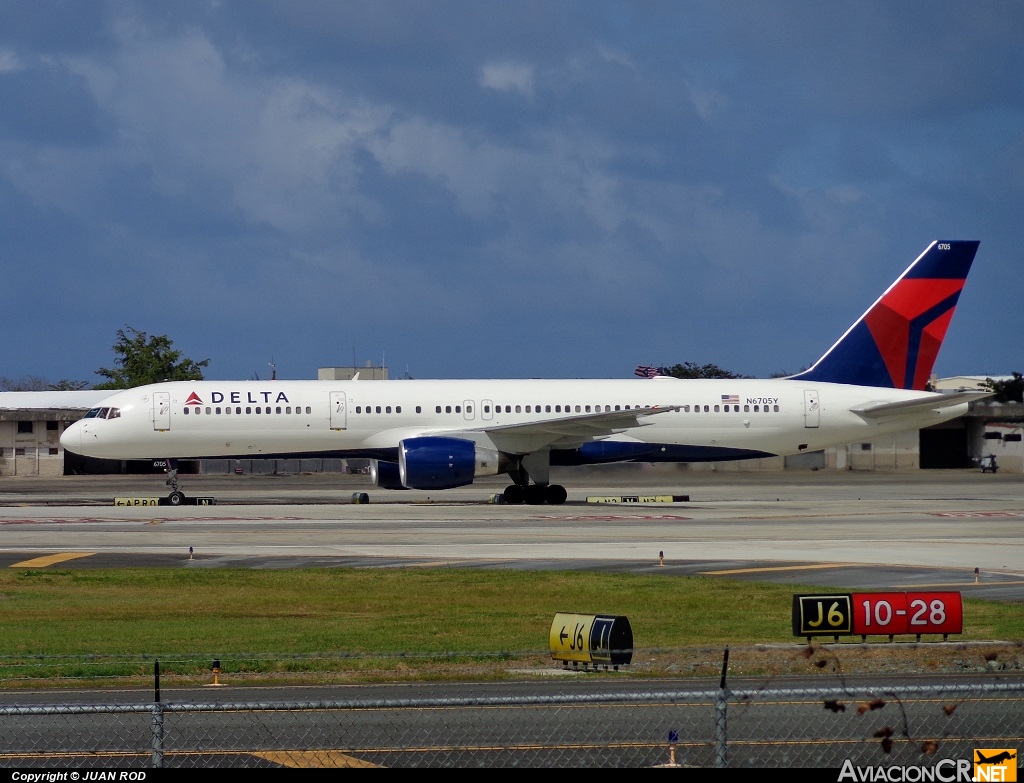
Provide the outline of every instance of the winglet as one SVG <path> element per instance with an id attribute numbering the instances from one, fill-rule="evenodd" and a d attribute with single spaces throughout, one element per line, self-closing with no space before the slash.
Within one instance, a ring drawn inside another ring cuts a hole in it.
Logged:
<path id="1" fill-rule="evenodd" d="M 923 253 L 809 370 L 790 377 L 798 380 L 923 390 L 927 383 L 962 289 L 980 243 L 976 241 L 934 241 Z"/>

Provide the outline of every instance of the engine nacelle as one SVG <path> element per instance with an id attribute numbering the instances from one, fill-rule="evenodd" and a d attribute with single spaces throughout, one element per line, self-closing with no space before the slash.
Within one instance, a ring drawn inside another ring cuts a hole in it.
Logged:
<path id="1" fill-rule="evenodd" d="M 403 487 L 417 489 L 446 489 L 471 484 L 477 476 L 497 475 L 508 470 L 507 459 L 494 449 L 479 448 L 473 441 L 457 438 L 428 436 L 403 440 L 399 445 L 399 482 Z"/>
<path id="2" fill-rule="evenodd" d="M 370 474 L 371 480 L 375 486 L 386 489 L 395 490 L 401 490 L 408 489 L 401 482 L 399 467 L 397 463 L 377 460 L 371 460 L 370 465 Z"/>

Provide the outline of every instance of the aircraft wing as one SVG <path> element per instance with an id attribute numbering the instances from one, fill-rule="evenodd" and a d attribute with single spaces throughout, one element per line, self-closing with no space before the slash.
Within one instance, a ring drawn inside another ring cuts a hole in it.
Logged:
<path id="1" fill-rule="evenodd" d="M 930 410 L 939 411 L 992 396 L 993 392 L 976 392 L 972 391 L 933 395 L 923 398 L 893 402 L 868 403 L 862 406 L 849 409 L 854 413 L 866 418 L 879 419 L 898 416 L 909 413 L 918 413 Z"/>
<path id="2" fill-rule="evenodd" d="M 528 453 L 545 449 L 565 449 L 578 447 L 584 443 L 601 439 L 634 427 L 645 426 L 652 422 L 643 420 L 666 412 L 679 410 L 679 406 L 653 406 L 655 407 L 584 414 L 556 420 L 478 427 L 471 431 L 485 433 L 498 449 L 511 453 Z"/>

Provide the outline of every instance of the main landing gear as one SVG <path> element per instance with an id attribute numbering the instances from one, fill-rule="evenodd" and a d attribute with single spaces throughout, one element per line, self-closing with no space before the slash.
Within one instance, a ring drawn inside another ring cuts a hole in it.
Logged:
<path id="1" fill-rule="evenodd" d="M 184 505 L 186 499 L 184 493 L 179 491 L 177 478 L 178 470 L 176 459 L 167 459 L 167 478 L 165 485 L 172 490 L 167 497 L 167 505 L 176 506 Z"/>
<path id="2" fill-rule="evenodd" d="M 546 503 L 552 505 L 561 505 L 566 501 L 567 493 L 563 485 L 551 484 L 534 484 L 524 486 L 513 484 L 505 489 L 503 495 L 505 504 L 524 504 L 538 505 Z"/>
<path id="3" fill-rule="evenodd" d="M 514 469 L 509 471 L 509 475 L 515 483 L 505 489 L 503 496 L 505 504 L 523 504 L 538 505 L 542 504 L 561 505 L 566 501 L 567 493 L 563 486 L 549 483 L 550 461 L 550 452 L 536 452 L 522 457 L 518 466 Z M 530 483 L 531 477 L 534 483 Z"/>

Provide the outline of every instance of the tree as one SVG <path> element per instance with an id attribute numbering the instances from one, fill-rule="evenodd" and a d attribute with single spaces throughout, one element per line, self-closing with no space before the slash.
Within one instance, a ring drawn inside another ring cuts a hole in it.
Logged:
<path id="1" fill-rule="evenodd" d="M 735 379 L 749 377 L 732 373 L 713 364 L 698 365 L 692 361 L 665 368 L 665 374 L 672 377 L 685 379 L 712 378 Z"/>
<path id="2" fill-rule="evenodd" d="M 43 391 L 47 390 L 51 387 L 46 380 L 40 377 L 28 375 L 17 378 L 11 378 L 7 376 L 0 377 L 0 391 Z"/>
<path id="3" fill-rule="evenodd" d="M 1012 372 L 1011 378 L 1006 380 L 995 380 L 991 378 L 987 378 L 985 382 L 988 388 L 995 392 L 995 401 L 1002 402 L 1024 402 L 1024 377 L 1018 372 Z"/>
<path id="4" fill-rule="evenodd" d="M 67 379 L 62 379 L 59 381 L 48 385 L 48 390 L 59 391 L 74 391 L 89 389 L 89 382 Z"/>
<path id="5" fill-rule="evenodd" d="M 182 356 L 181 352 L 172 348 L 172 340 L 165 335 L 151 336 L 130 326 L 117 330 L 117 340 L 113 347 L 117 369 L 99 368 L 95 374 L 108 378 L 106 382 L 96 385 L 96 389 L 120 389 L 165 381 L 188 380 L 203 380 L 203 370 L 209 363 L 209 358 L 198 362 Z"/>

